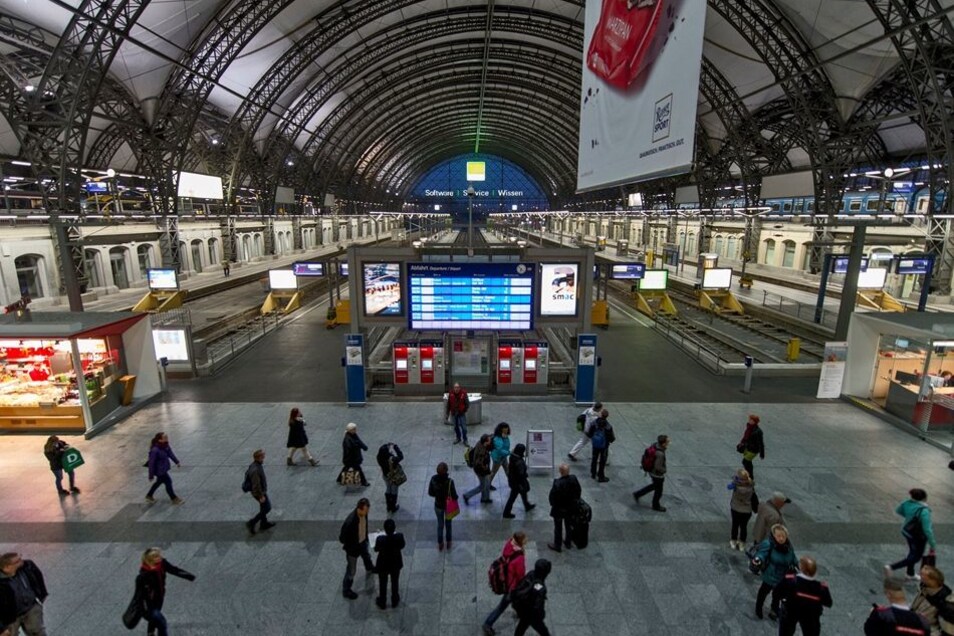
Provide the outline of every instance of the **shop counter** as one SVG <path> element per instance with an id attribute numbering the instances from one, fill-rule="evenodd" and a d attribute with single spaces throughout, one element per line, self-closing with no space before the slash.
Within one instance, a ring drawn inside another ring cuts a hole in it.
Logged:
<path id="1" fill-rule="evenodd" d="M 897 416 L 919 428 L 926 425 L 929 430 L 954 428 L 954 388 L 950 387 L 933 389 L 930 398 L 926 400 L 919 400 L 919 386 L 892 381 L 889 385 L 885 408 L 890 413 Z"/>

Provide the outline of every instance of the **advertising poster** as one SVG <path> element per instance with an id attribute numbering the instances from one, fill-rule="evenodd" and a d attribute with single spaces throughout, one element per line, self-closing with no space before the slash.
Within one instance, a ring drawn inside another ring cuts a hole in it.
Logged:
<path id="1" fill-rule="evenodd" d="M 527 464 L 529 469 L 540 468 L 553 468 L 554 462 L 553 430 L 529 430 L 527 433 Z"/>
<path id="2" fill-rule="evenodd" d="M 189 361 L 189 348 L 186 333 L 184 329 L 153 329 L 153 336 L 155 351 L 157 360 L 164 357 L 170 361 Z"/>
<path id="3" fill-rule="evenodd" d="M 827 342 L 825 346 L 824 355 L 816 399 L 832 399 L 840 397 L 847 360 L 848 342 Z"/>
<path id="4" fill-rule="evenodd" d="M 540 315 L 545 316 L 575 316 L 577 312 L 577 296 L 578 264 L 541 264 L 541 274 Z"/>
<path id="5" fill-rule="evenodd" d="M 365 314 L 369 316 L 398 316 L 403 314 L 400 274 L 400 263 L 367 263 L 363 265 L 364 300 Z"/>
<path id="6" fill-rule="evenodd" d="M 702 0 L 604 0 L 586 2 L 577 191 L 588 191 L 688 171 L 692 160 L 704 29 L 707 3 Z"/>

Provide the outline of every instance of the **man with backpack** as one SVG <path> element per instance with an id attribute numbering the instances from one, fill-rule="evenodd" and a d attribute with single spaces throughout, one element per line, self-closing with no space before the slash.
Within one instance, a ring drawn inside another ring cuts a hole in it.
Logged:
<path id="1" fill-rule="evenodd" d="M 267 521 L 267 515 L 272 509 L 267 492 L 267 482 L 263 466 L 265 451 L 260 449 L 253 452 L 253 461 L 247 469 L 242 488 L 244 492 L 250 492 L 253 497 L 259 504 L 259 513 L 247 522 L 246 526 L 251 534 L 256 534 L 256 524 L 260 524 L 258 530 L 268 530 L 277 524 Z"/>
<path id="2" fill-rule="evenodd" d="M 609 445 L 615 441 L 615 435 L 612 427 L 608 421 L 608 410 L 602 409 L 599 416 L 592 426 L 588 435 L 590 439 L 592 447 L 591 470 L 591 477 L 601 483 L 610 481 L 605 476 L 605 469 Z"/>
<path id="3" fill-rule="evenodd" d="M 549 560 L 539 558 L 535 563 L 534 570 L 523 578 L 511 592 L 511 601 L 519 619 L 514 636 L 523 636 L 531 626 L 540 636 L 549 636 L 550 633 L 544 622 L 547 590 L 545 584 L 545 580 L 551 571 L 552 566 Z"/>
<path id="4" fill-rule="evenodd" d="M 498 605 L 486 618 L 482 626 L 483 633 L 487 636 L 494 636 L 495 632 L 493 625 L 511 603 L 510 594 L 518 584 L 525 576 L 526 564 L 524 548 L 527 542 L 527 535 L 522 531 L 516 531 L 504 546 L 501 556 L 494 560 L 489 569 L 488 576 L 491 589 L 494 593 L 502 596 Z"/>
<path id="5" fill-rule="evenodd" d="M 469 503 L 470 498 L 479 492 L 481 495 L 480 503 L 491 503 L 490 492 L 490 449 L 492 442 L 490 434 L 483 434 L 478 443 L 471 451 L 470 455 L 472 468 L 479 481 L 477 486 L 463 494 L 465 505 Z"/>
<path id="6" fill-rule="evenodd" d="M 593 406 L 587 409 L 580 414 L 577 419 L 578 429 L 583 433 L 578 441 L 568 453 L 568 458 L 572 461 L 577 461 L 577 455 L 582 448 L 590 442 L 589 432 L 591 427 L 599 417 L 603 407 L 602 402 L 595 402 Z"/>
<path id="7" fill-rule="evenodd" d="M 656 442 L 645 450 L 641 462 L 641 467 L 651 478 L 650 484 L 632 494 L 637 503 L 640 498 L 651 491 L 653 492 L 652 509 L 659 512 L 665 512 L 666 508 L 660 505 L 665 475 L 667 471 L 666 456 L 666 451 L 670 443 L 668 435 L 659 435 Z"/>
<path id="8" fill-rule="evenodd" d="M 559 466 L 560 477 L 554 480 L 549 496 L 551 508 L 550 514 L 554 521 L 554 542 L 548 544 L 548 548 L 557 552 L 561 552 L 564 545 L 568 550 L 571 546 L 572 529 L 571 518 L 578 506 L 582 493 L 580 484 L 576 477 L 570 474 L 570 467 L 564 463 Z"/>

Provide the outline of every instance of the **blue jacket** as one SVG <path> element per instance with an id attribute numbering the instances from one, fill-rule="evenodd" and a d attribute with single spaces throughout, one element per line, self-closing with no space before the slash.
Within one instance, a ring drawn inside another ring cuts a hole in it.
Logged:
<path id="1" fill-rule="evenodd" d="M 148 465 L 149 473 L 149 478 L 160 477 L 165 475 L 170 471 L 172 461 L 178 465 L 180 463 L 169 445 L 164 447 L 157 445 L 150 448 Z"/>
<path id="2" fill-rule="evenodd" d="M 897 506 L 895 513 L 905 518 L 902 527 L 902 534 L 907 536 L 903 529 L 920 511 L 920 519 L 928 544 L 931 549 L 936 549 L 936 540 L 934 534 L 931 514 L 931 510 L 924 502 L 908 499 Z"/>
<path id="3" fill-rule="evenodd" d="M 777 586 L 784 578 L 790 569 L 797 567 L 798 561 L 794 548 L 789 541 L 784 546 L 780 546 L 771 535 L 759 545 L 757 556 L 767 565 L 761 576 L 763 582 L 773 587 Z"/>
<path id="4" fill-rule="evenodd" d="M 500 463 L 506 459 L 510 454 L 510 437 L 494 436 L 492 440 L 493 446 L 491 452 L 491 458 L 496 463 Z"/>

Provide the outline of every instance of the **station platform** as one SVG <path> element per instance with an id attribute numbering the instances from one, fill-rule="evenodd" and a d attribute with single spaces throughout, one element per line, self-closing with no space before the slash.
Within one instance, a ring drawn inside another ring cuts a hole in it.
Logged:
<path id="1" fill-rule="evenodd" d="M 609 484 L 590 480 L 584 460 L 571 465 L 593 510 L 589 548 L 555 554 L 545 547 L 553 534 L 546 501 L 552 471 L 532 471 L 530 498 L 538 507 L 526 514 L 518 502 L 513 521 L 500 519 L 508 489 L 501 473 L 491 505 L 470 504 L 454 522 L 454 549 L 437 552 L 432 501 L 426 494 L 426 483 L 438 462 L 447 461 L 459 491 L 475 484 L 449 429 L 432 416 L 436 409 L 389 403 L 355 409 L 314 401 L 306 391 L 295 401 L 257 401 L 236 386 L 229 402 L 189 402 L 175 383 L 167 402 L 152 405 L 94 440 L 68 439 L 83 451 L 87 463 L 76 472 L 82 495 L 59 498 L 42 451 L 42 439 L 31 436 L 1 436 L 0 551 L 16 551 L 39 564 L 51 594 L 44 607 L 49 634 L 124 634 L 119 618 L 132 592 L 142 550 L 159 545 L 169 561 L 196 574 L 193 584 L 170 576 L 164 610 L 172 633 L 190 635 L 261 634 L 356 635 L 401 634 L 473 636 L 498 599 L 488 588 L 486 571 L 510 534 L 520 528 L 529 533 L 528 562 L 544 556 L 552 561 L 546 620 L 554 635 L 681 636 L 688 634 L 767 635 L 775 626 L 752 615 L 758 579 L 749 573 L 742 553 L 729 550 L 729 493 L 725 488 L 740 460 L 734 448 L 748 412 L 761 414 L 767 449 L 766 460 L 756 462 L 757 491 L 763 499 L 778 488 L 794 501 L 783 510 L 797 553 L 817 557 L 820 577 L 830 583 L 835 606 L 823 616 L 823 633 L 858 634 L 873 602 L 881 602 L 881 565 L 906 553 L 894 507 L 914 485 L 927 489 L 940 543 L 938 567 L 950 572 L 954 559 L 945 545 L 954 531 L 954 505 L 946 454 L 847 404 L 718 403 L 607 402 L 618 439 L 610 451 Z M 346 560 L 337 539 L 341 522 L 362 495 L 372 500 L 369 529 L 380 530 L 384 517 L 384 484 L 372 457 L 379 445 L 390 440 L 402 446 L 409 482 L 401 487 L 396 526 L 407 538 L 401 582 L 401 607 L 381 612 L 373 603 L 377 582 L 359 572 L 355 582 L 358 601 L 343 600 L 340 588 Z M 578 409 L 567 403 L 493 402 L 484 405 L 485 423 L 470 429 L 472 439 L 502 420 L 512 423 L 514 442 L 525 440 L 527 428 L 553 428 L 558 463 L 578 436 L 573 422 Z M 172 506 L 160 491 L 153 506 L 142 502 L 148 484 L 142 464 L 150 437 L 164 429 L 183 465 L 171 473 L 183 506 Z M 645 482 L 637 465 L 643 448 L 661 431 L 672 436 L 662 515 L 634 502 L 630 493 Z M 252 450 L 263 447 L 275 528 L 251 538 L 242 523 L 258 508 L 239 487 Z M 353 420 L 371 450 L 365 460 L 371 486 L 363 490 L 336 486 L 344 424 Z M 318 468 L 284 466 L 286 417 L 291 406 L 302 407 Z M 495 626 L 498 634 L 513 633 L 515 618 L 508 609 Z M 278 388 L 284 378 L 268 377 L 267 384 Z"/>

